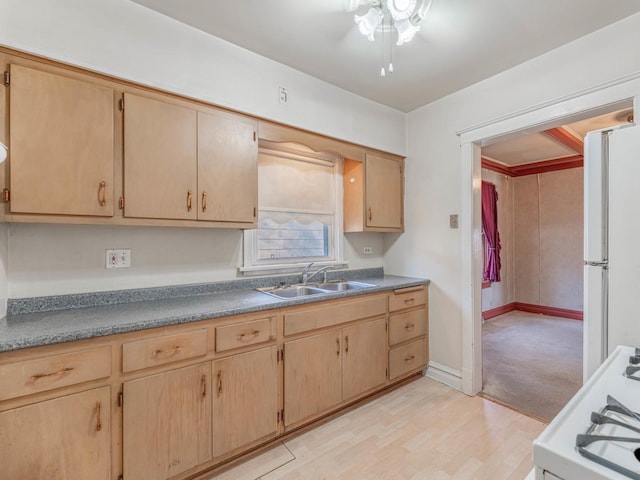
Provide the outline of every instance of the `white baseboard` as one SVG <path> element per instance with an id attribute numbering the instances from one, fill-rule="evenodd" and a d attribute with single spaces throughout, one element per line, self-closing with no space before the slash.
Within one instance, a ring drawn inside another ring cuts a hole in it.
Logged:
<path id="1" fill-rule="evenodd" d="M 427 368 L 423 374 L 427 377 L 437 381 L 457 390 L 462 391 L 462 380 L 461 372 L 436 362 L 430 361 Z"/>

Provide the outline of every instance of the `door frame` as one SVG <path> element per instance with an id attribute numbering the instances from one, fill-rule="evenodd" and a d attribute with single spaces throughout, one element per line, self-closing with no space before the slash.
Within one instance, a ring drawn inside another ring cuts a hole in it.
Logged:
<path id="1" fill-rule="evenodd" d="M 461 386 L 464 393 L 474 395 L 482 390 L 482 348 L 481 275 L 483 258 L 481 230 L 481 147 L 499 141 L 507 140 L 523 133 L 532 133 L 606 113 L 614 109 L 633 107 L 634 112 L 640 112 L 640 71 L 603 84 L 477 125 L 466 128 L 457 132 L 461 149 L 461 207 L 460 216 L 461 238 L 461 273 L 462 355 Z"/>

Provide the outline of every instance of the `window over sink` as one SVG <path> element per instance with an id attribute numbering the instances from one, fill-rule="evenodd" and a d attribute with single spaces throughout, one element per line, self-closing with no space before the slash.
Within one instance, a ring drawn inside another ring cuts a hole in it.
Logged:
<path id="1" fill-rule="evenodd" d="M 244 232 L 244 263 L 240 270 L 246 274 L 297 269 L 311 262 L 321 265 L 343 264 L 341 242 L 343 230 L 342 209 L 343 188 L 342 183 L 343 158 L 337 154 L 330 152 L 318 152 L 297 143 L 278 143 L 261 140 L 258 159 L 258 228 Z"/>

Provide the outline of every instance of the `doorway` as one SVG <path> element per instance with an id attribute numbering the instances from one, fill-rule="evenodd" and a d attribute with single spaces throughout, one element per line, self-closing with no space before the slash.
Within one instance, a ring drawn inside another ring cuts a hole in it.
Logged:
<path id="1" fill-rule="evenodd" d="M 481 148 L 496 142 L 510 139 L 526 133 L 538 132 L 571 122 L 575 122 L 621 109 L 637 107 L 640 102 L 640 98 L 634 97 L 634 93 L 640 91 L 640 79 L 604 86 L 600 89 L 592 89 L 582 94 L 572 96 L 564 100 L 559 100 L 498 120 L 457 132 L 460 138 L 462 162 L 462 194 L 461 217 L 463 296 L 462 301 L 462 335 L 463 339 L 462 378 L 462 391 L 473 396 L 482 390 L 482 326 L 481 276 L 483 257 L 481 226 L 481 207 L 480 202 L 481 176 Z"/>

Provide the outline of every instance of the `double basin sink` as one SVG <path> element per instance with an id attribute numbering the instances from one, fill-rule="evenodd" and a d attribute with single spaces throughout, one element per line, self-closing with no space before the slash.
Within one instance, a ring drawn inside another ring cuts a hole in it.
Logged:
<path id="1" fill-rule="evenodd" d="M 341 281 L 339 282 L 333 282 L 306 284 L 301 285 L 281 286 L 257 288 L 258 291 L 281 299 L 290 299 L 345 291 L 370 287 L 374 287 L 376 285 L 361 282 L 351 281 Z"/>

